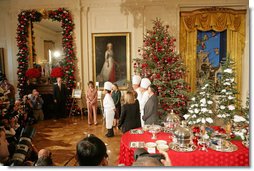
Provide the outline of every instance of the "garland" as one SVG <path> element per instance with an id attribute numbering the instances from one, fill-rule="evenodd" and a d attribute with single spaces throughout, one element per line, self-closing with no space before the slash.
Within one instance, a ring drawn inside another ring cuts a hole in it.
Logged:
<path id="1" fill-rule="evenodd" d="M 17 86 L 19 93 L 20 97 L 23 97 L 25 92 L 24 88 L 26 80 L 26 79 L 25 75 L 28 68 L 29 55 L 28 38 L 28 31 L 29 23 L 32 22 L 36 22 L 41 21 L 42 17 L 42 14 L 35 10 L 28 10 L 26 11 L 22 11 L 18 16 L 18 20 L 17 35 L 16 39 L 17 39 L 18 52 L 17 56 L 18 66 L 17 70 L 18 80 L 18 86 Z"/>
<path id="2" fill-rule="evenodd" d="M 73 35 L 72 37 L 74 27 L 73 20 L 71 15 L 69 11 L 63 8 L 60 8 L 56 10 L 51 10 L 47 12 L 48 16 L 48 19 L 61 22 L 61 25 L 63 29 L 62 36 L 63 36 L 62 40 L 62 44 L 64 51 L 65 58 L 64 63 L 64 78 L 66 82 L 66 85 L 70 93 L 75 86 L 75 77 L 74 75 L 75 71 L 75 67 L 74 63 L 76 59 L 73 43 Z M 38 22 L 42 20 L 43 15 L 41 12 L 34 10 L 27 10 L 22 12 L 18 15 L 17 40 L 18 52 L 17 56 L 18 66 L 17 72 L 18 78 L 18 86 L 19 96 L 22 97 L 24 96 L 25 90 L 24 92 L 25 86 L 26 78 L 25 74 L 28 68 L 29 51 L 28 42 L 28 27 L 30 22 Z"/>

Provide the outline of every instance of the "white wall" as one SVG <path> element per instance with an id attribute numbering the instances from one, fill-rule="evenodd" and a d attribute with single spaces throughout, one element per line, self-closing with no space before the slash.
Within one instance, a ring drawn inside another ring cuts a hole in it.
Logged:
<path id="1" fill-rule="evenodd" d="M 92 42 L 91 37 L 92 33 L 125 32 L 131 32 L 131 58 L 138 57 L 138 49 L 142 44 L 143 35 L 147 28 L 151 28 L 152 24 L 151 20 L 153 20 L 157 17 L 160 17 L 164 23 L 169 25 L 171 33 L 177 38 L 177 49 L 179 46 L 179 12 L 185 10 L 190 10 L 212 6 L 217 6 L 228 7 L 238 9 L 248 9 L 248 0 L 164 0 L 84 0 L 17 0 L 2 0 L 0 3 L 0 9 L 4 9 L 5 11 L 0 10 L 0 23 L 2 23 L 0 29 L 0 46 L 3 46 L 7 48 L 9 61 L 7 69 L 9 79 L 16 84 L 15 80 L 17 79 L 16 72 L 17 63 L 16 62 L 16 55 L 17 51 L 15 39 L 16 34 L 17 18 L 18 13 L 23 9 L 56 9 L 60 7 L 64 7 L 70 10 L 73 14 L 75 26 L 75 43 L 78 61 L 77 64 L 77 79 L 82 81 L 84 87 L 88 81 L 93 79 L 92 46 Z M 249 78 L 243 76 L 243 85 L 244 91 L 248 91 Z M 245 65 L 249 63 L 249 58 L 245 56 L 244 61 Z M 244 54 L 248 57 L 249 53 L 248 45 Z M 243 69 L 243 75 L 245 75 L 250 71 L 247 69 Z M 250 42 L 246 38 L 246 46 Z M 2 6 L 10 6 L 7 8 Z"/>

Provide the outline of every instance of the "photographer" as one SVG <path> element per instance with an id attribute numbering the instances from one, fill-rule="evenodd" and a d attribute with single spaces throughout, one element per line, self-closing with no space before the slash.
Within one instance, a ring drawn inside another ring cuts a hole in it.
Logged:
<path id="1" fill-rule="evenodd" d="M 20 166 L 29 165 L 26 163 L 31 163 L 35 162 L 38 158 L 38 151 L 34 146 L 32 143 L 32 137 L 34 136 L 35 132 L 35 128 L 31 127 L 26 127 L 26 128 L 22 130 L 22 133 L 18 143 L 16 146 L 14 155 L 13 156 L 11 159 L 11 166 Z"/>
<path id="2" fill-rule="evenodd" d="M 1 126 L 0 129 L 0 165 L 3 164 L 1 165 L 6 165 L 8 161 L 9 157 L 8 143 L 6 139 L 5 129 Z"/>
<path id="3" fill-rule="evenodd" d="M 8 79 L 5 77 L 5 74 L 2 78 L 2 80 L 0 80 L 0 87 L 5 91 L 4 95 L 5 93 L 8 97 L 9 102 L 10 100 L 10 105 L 12 106 L 14 105 L 15 97 L 15 89 L 13 85 L 9 83 Z"/>
<path id="4" fill-rule="evenodd" d="M 39 93 L 35 88 L 32 93 L 31 102 L 32 100 L 33 111 L 34 117 L 36 121 L 43 120 L 44 118 L 44 114 L 42 108 L 42 106 L 44 102 L 40 95 L 39 94 Z"/>
<path id="5" fill-rule="evenodd" d="M 23 109 L 25 112 L 26 114 L 27 112 L 27 118 L 25 124 L 26 125 L 32 125 L 35 121 L 35 119 L 33 113 L 33 105 L 31 100 L 32 96 L 32 94 L 27 95 L 23 96 Z"/>

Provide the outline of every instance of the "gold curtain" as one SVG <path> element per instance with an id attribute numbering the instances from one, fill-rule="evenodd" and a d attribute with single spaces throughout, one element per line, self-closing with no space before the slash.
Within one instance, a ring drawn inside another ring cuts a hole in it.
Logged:
<path id="1" fill-rule="evenodd" d="M 180 17 L 180 51 L 183 58 L 187 67 L 187 75 L 186 80 L 191 86 L 191 90 L 194 91 L 196 90 L 196 62 L 197 54 L 196 50 L 197 46 L 197 30 L 204 31 L 214 30 L 219 32 L 227 30 L 227 54 L 232 58 L 235 63 L 237 87 L 239 93 L 241 98 L 241 89 L 242 81 L 241 83 L 242 67 L 242 56 L 244 51 L 245 43 L 245 22 L 246 10 L 237 10 L 222 8 L 209 8 L 187 12 L 181 12 Z"/>

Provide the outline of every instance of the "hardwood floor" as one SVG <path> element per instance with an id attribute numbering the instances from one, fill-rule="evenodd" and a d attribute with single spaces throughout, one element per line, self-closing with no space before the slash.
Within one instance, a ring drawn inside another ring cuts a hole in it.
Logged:
<path id="1" fill-rule="evenodd" d="M 81 116 L 72 116 L 71 118 L 67 118 L 55 120 L 47 120 L 41 121 L 33 126 L 36 128 L 36 133 L 32 141 L 37 148 L 39 150 L 43 148 L 47 148 L 52 152 L 53 160 L 56 166 L 75 166 L 76 161 L 75 158 L 76 148 L 76 144 L 82 139 L 88 135 L 86 134 L 93 134 L 100 138 L 104 141 L 107 146 L 108 153 L 109 157 L 109 166 L 117 166 L 118 162 L 118 158 L 120 147 L 120 141 L 122 133 L 118 128 L 114 128 L 115 136 L 111 138 L 105 137 L 106 129 L 102 121 L 102 115 L 98 115 L 100 121 L 98 125 L 93 125 L 89 126 L 87 122 L 87 118 L 85 115 L 82 119 Z"/>

